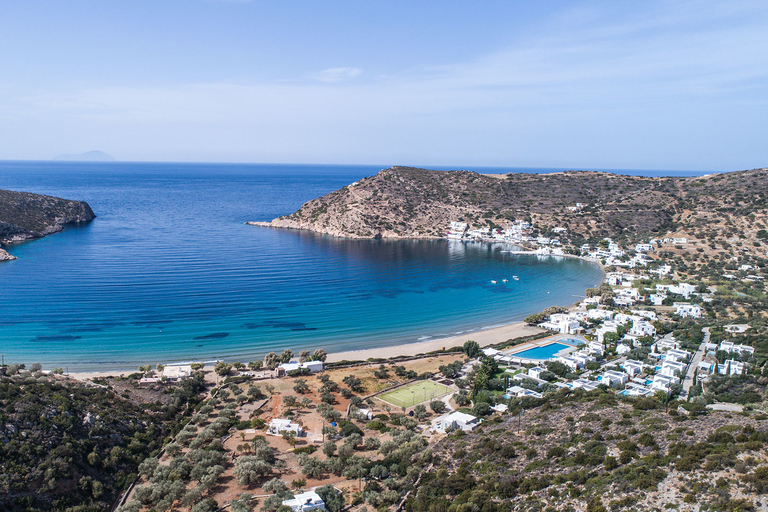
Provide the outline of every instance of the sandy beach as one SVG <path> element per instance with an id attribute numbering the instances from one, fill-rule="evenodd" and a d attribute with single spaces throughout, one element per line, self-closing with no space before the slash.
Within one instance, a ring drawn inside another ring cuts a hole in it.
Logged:
<path id="1" fill-rule="evenodd" d="M 543 329 L 529 326 L 523 322 L 516 323 L 452 337 L 408 344 L 355 351 L 329 353 L 327 361 L 332 362 L 347 360 L 365 360 L 371 358 L 387 358 L 406 355 L 413 355 L 462 345 L 468 340 L 473 340 L 479 343 L 481 347 L 506 341 L 510 339 L 541 333 Z"/>
<path id="2" fill-rule="evenodd" d="M 529 326 L 523 322 L 519 322 L 507 325 L 452 337 L 394 346 L 376 348 L 357 351 L 352 351 L 329 353 L 326 361 L 333 362 L 345 360 L 365 360 L 371 358 L 385 358 L 414 355 L 463 345 L 467 340 L 473 340 L 479 343 L 481 347 L 506 341 L 510 339 L 537 334 L 545 331 L 539 328 Z M 68 377 L 83 381 L 101 377 L 127 375 L 134 373 L 135 369 L 98 372 L 69 372 Z M 205 369 L 211 369 L 210 364 Z"/>

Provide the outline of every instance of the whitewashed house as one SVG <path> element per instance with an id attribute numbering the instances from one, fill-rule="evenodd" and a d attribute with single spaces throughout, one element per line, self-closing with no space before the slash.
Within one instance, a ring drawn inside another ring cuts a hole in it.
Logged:
<path id="1" fill-rule="evenodd" d="M 161 375 L 162 379 L 173 381 L 177 381 L 186 378 L 190 377 L 192 374 L 192 370 L 191 365 L 166 365 L 163 369 Z"/>
<path id="2" fill-rule="evenodd" d="M 594 341 L 589 341 L 587 345 L 587 349 L 590 354 L 597 354 L 601 356 L 605 354 L 605 348 L 604 343 L 599 341 L 593 340 Z"/>
<path id="3" fill-rule="evenodd" d="M 303 493 L 295 494 L 294 498 L 282 501 L 282 505 L 291 508 L 292 512 L 302 512 L 315 510 L 316 511 L 325 511 L 326 509 L 323 499 L 314 491 L 308 491 Z"/>
<path id="4" fill-rule="evenodd" d="M 464 413 L 458 411 L 454 411 L 441 419 L 437 426 L 438 429 L 443 431 L 459 429 L 465 431 L 471 431 L 479 425 L 479 421 L 477 417 Z"/>
<path id="5" fill-rule="evenodd" d="M 626 373 L 610 370 L 604 372 L 601 376 L 600 383 L 605 384 L 611 386 L 627 384 L 629 377 Z"/>
<path id="6" fill-rule="evenodd" d="M 531 377 L 535 379 L 541 379 L 540 375 L 544 372 L 547 371 L 546 368 L 542 368 L 542 367 L 537 366 L 529 369 L 528 369 L 527 373 L 529 377 Z"/>
<path id="7" fill-rule="evenodd" d="M 674 303 L 675 311 L 679 316 L 684 317 L 701 318 L 702 314 L 702 310 L 700 306 L 695 304 L 679 302 Z"/>
<path id="8" fill-rule="evenodd" d="M 591 309 L 586 312 L 588 318 L 594 320 L 608 321 L 613 320 L 614 315 L 613 311 L 602 309 Z"/>
<path id="9" fill-rule="evenodd" d="M 643 371 L 644 365 L 642 362 L 635 360 L 628 360 L 623 363 L 622 367 L 625 373 L 632 377 L 641 374 Z"/>
<path id="10" fill-rule="evenodd" d="M 276 419 L 271 420 L 267 432 L 274 435 L 281 435 L 285 432 L 294 432 L 297 437 L 301 437 L 303 433 L 302 427 L 297 423 L 295 423 L 288 419 L 280 419 L 276 418 Z"/>
<path id="11" fill-rule="evenodd" d="M 537 398 L 542 398 L 543 395 L 540 393 L 529 389 L 518 386 L 512 386 L 506 389 L 506 393 L 511 396 L 518 397 L 522 397 L 529 396 Z"/>
<path id="12" fill-rule="evenodd" d="M 665 359 L 659 371 L 660 374 L 665 376 L 672 377 L 678 377 L 682 376 L 685 372 L 686 368 L 686 364 Z"/>
<path id="13" fill-rule="evenodd" d="M 656 332 L 656 328 L 649 322 L 645 320 L 638 320 L 633 322 L 633 324 L 628 333 L 631 335 L 642 337 L 643 336 L 655 336 Z"/>
<path id="14" fill-rule="evenodd" d="M 666 360 L 677 361 L 687 363 L 690 357 L 690 352 L 684 350 L 676 349 L 670 349 L 666 351 Z"/>
<path id="15" fill-rule="evenodd" d="M 599 388 L 600 383 L 580 378 L 570 383 L 573 389 L 582 389 L 587 392 Z"/>

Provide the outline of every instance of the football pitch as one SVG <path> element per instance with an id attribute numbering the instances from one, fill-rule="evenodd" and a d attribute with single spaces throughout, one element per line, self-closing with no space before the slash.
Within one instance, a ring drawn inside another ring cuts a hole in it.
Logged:
<path id="1" fill-rule="evenodd" d="M 442 396 L 451 392 L 451 388 L 428 380 L 423 381 L 419 381 L 409 385 L 378 395 L 378 398 L 397 407 L 410 407 L 417 404 L 422 403 L 437 397 Z"/>

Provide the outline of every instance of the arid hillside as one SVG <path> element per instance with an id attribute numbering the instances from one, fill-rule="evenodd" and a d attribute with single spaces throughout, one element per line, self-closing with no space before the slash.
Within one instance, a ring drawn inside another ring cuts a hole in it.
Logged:
<path id="1" fill-rule="evenodd" d="M 5 244 L 42 237 L 62 230 L 65 224 L 87 222 L 95 218 L 95 214 L 86 202 L 63 199 L 50 196 L 5 190 L 0 190 L 0 244 Z"/>
<path id="2" fill-rule="evenodd" d="M 607 236 L 616 238 L 629 237 L 647 238 L 677 231 L 703 239 L 740 232 L 748 238 L 759 239 L 763 233 L 768 189 L 768 168 L 689 178 L 653 178 L 626 176 L 599 172 L 576 171 L 548 174 L 483 175 L 467 171 L 438 171 L 405 167 L 393 167 L 305 204 L 297 212 L 260 225 L 307 230 L 345 237 L 426 238 L 443 236 L 451 221 L 463 220 L 476 227 L 504 227 L 514 219 L 530 220 L 543 234 L 556 227 L 564 227 L 569 231 L 560 237 L 574 244 Z M 585 207 L 571 210 L 577 203 L 583 203 Z"/>

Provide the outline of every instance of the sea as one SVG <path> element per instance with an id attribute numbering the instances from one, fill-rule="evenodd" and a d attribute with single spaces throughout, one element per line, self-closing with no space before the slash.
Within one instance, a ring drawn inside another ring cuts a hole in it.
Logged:
<path id="1" fill-rule="evenodd" d="M 551 305 L 567 306 L 581 299 L 584 290 L 601 282 L 602 272 L 596 265 L 579 259 L 511 254 L 512 245 L 439 240 L 352 240 L 293 230 L 279 230 L 246 225 L 245 221 L 267 221 L 294 211 L 307 201 L 374 174 L 386 166 L 0 161 L 0 188 L 32 192 L 88 202 L 98 217 L 93 221 L 44 238 L 5 248 L 19 259 L 0 264 L 0 355 L 4 363 L 41 363 L 45 369 L 64 368 L 70 371 L 131 370 L 145 364 L 222 360 L 247 362 L 287 348 L 295 352 L 322 348 L 329 352 L 352 351 L 450 337 L 514 322 Z M 550 172 L 563 169 L 474 168 L 479 172 Z M 674 175 L 663 171 L 616 171 L 636 175 Z"/>

